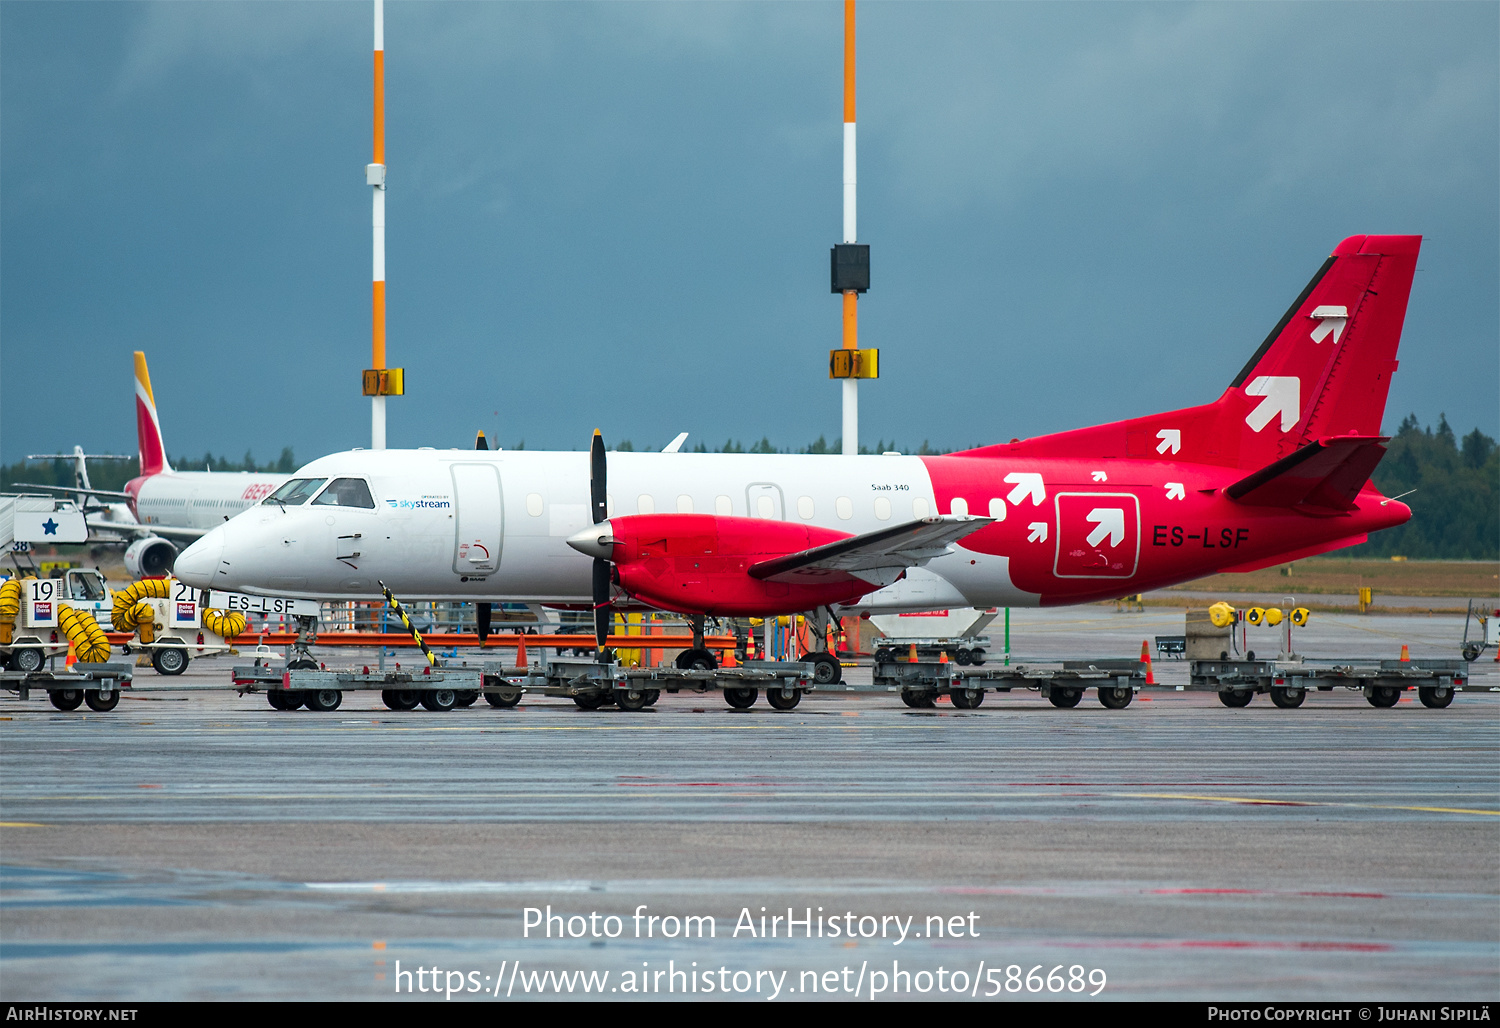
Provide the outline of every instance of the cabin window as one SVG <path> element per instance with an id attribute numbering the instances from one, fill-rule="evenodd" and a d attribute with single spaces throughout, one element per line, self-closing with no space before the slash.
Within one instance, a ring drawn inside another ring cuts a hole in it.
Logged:
<path id="1" fill-rule="evenodd" d="M 852 501 L 847 496 L 841 496 L 836 499 L 835 508 L 838 517 L 843 520 L 848 520 L 852 518 L 853 514 L 853 508 Z"/>
<path id="2" fill-rule="evenodd" d="M 967 515 L 969 512 L 967 501 L 962 498 L 954 498 L 951 503 L 950 508 L 951 514 L 960 516 Z"/>
<path id="3" fill-rule="evenodd" d="M 654 498 L 649 494 L 640 494 L 638 497 L 638 502 L 637 506 L 639 514 L 650 514 L 654 513 Z"/>
<path id="4" fill-rule="evenodd" d="M 340 478 L 335 480 L 313 501 L 313 505 L 331 505 L 335 506 L 374 509 L 375 504 L 365 480 L 354 478 Z"/>
<path id="5" fill-rule="evenodd" d="M 997 521 L 1002 521 L 1005 519 L 1006 509 L 1004 500 L 999 498 L 992 498 L 989 503 L 989 517 Z"/>
<path id="6" fill-rule="evenodd" d="M 888 520 L 891 516 L 891 507 L 890 500 L 884 496 L 875 498 L 874 505 L 874 512 L 876 518 L 883 521 Z"/>
<path id="7" fill-rule="evenodd" d="M 927 518 L 930 513 L 930 508 L 927 500 L 922 497 L 915 497 L 913 500 L 913 516 L 918 519 Z"/>
<path id="8" fill-rule="evenodd" d="M 544 504 L 543 497 L 538 493 L 529 493 L 526 497 L 526 508 L 529 515 L 535 517 L 539 517 L 543 514 L 544 508 Z"/>
<path id="9" fill-rule="evenodd" d="M 679 513 L 693 513 L 693 500 L 691 496 L 686 494 L 682 494 L 677 497 L 676 504 L 676 508 Z"/>
<path id="10" fill-rule="evenodd" d="M 757 507 L 757 513 L 760 518 L 767 519 L 775 519 L 776 507 L 775 503 L 770 495 L 763 493 L 756 497 Z"/>
<path id="11" fill-rule="evenodd" d="M 715 499 L 715 513 L 719 516 L 732 516 L 733 512 L 733 507 L 731 499 L 726 495 L 718 495 Z"/>
<path id="12" fill-rule="evenodd" d="M 815 507 L 813 499 L 808 496 L 801 496 L 797 502 L 797 508 L 799 516 L 805 520 L 809 520 L 813 518 L 815 513 Z"/>
<path id="13" fill-rule="evenodd" d="M 295 506 L 305 503 L 328 479 L 316 478 L 314 479 L 293 479 L 286 482 L 272 493 L 262 502 L 267 505 Z"/>

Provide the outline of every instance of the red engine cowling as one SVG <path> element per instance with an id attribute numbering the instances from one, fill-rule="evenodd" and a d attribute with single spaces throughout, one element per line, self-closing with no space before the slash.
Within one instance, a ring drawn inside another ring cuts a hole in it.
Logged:
<path id="1" fill-rule="evenodd" d="M 765 616 L 811 610 L 823 605 L 851 602 L 878 587 L 844 572 L 808 570 L 794 576 L 800 581 L 767 581 L 751 577 L 747 569 L 761 561 L 850 538 L 850 534 L 815 526 L 760 519 L 691 514 L 653 514 L 614 517 L 595 527 L 608 553 L 600 553 L 615 564 L 619 585 L 630 594 L 661 609 L 684 613 L 732 616 Z"/>

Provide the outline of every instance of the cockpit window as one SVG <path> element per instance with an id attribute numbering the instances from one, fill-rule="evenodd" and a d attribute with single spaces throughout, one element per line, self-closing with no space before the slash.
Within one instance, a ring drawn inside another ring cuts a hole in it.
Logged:
<path id="1" fill-rule="evenodd" d="M 285 483 L 261 502 L 267 505 L 295 506 L 305 503 L 327 479 L 322 478 L 313 479 L 293 479 Z"/>
<path id="2" fill-rule="evenodd" d="M 340 478 L 335 480 L 313 501 L 313 505 L 330 505 L 373 509 L 375 505 L 368 486 L 362 479 L 352 478 Z"/>
<path id="3" fill-rule="evenodd" d="M 105 599 L 105 591 L 100 579 L 91 573 L 70 573 L 68 576 L 71 598 L 86 601 L 97 601 Z"/>

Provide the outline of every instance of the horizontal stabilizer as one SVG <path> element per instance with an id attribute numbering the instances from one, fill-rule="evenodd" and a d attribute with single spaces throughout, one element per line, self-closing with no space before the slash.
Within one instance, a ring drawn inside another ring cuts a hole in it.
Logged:
<path id="1" fill-rule="evenodd" d="M 759 562 L 747 568 L 749 576 L 760 580 L 793 581 L 810 574 L 838 572 L 884 585 L 894 580 L 907 568 L 921 565 L 946 552 L 949 544 L 992 523 L 994 519 L 970 515 L 945 515 L 922 519 Z"/>
<path id="2" fill-rule="evenodd" d="M 1354 501 L 1385 453 L 1386 437 L 1353 435 L 1318 439 L 1228 487 L 1225 495 L 1242 504 L 1258 506 L 1317 508 L 1326 511 L 1346 511 L 1354 508 Z"/>
<path id="3" fill-rule="evenodd" d="M 19 482 L 13 484 L 12 489 L 25 489 L 70 496 L 99 497 L 122 500 L 131 500 L 135 498 L 124 492 L 72 486 L 58 486 Z"/>

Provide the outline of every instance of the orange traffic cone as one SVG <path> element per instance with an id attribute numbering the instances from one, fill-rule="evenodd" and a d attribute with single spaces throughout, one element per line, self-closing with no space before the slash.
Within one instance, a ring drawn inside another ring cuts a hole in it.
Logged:
<path id="1" fill-rule="evenodd" d="M 65 668 L 71 668 L 75 663 L 77 659 L 73 642 L 69 639 L 65 661 Z"/>
<path id="2" fill-rule="evenodd" d="M 1141 659 L 1146 665 L 1146 673 L 1145 684 L 1150 685 L 1155 685 L 1153 666 L 1149 648 L 1147 641 L 1143 639 L 1141 655 Z"/>
<path id="3" fill-rule="evenodd" d="M 949 662 L 948 656 L 945 650 L 940 651 L 939 662 L 945 664 Z"/>
<path id="4" fill-rule="evenodd" d="M 721 663 L 721 667 L 728 668 L 732 668 L 737 666 L 735 659 L 733 647 L 723 651 L 723 658 Z"/>
<path id="5" fill-rule="evenodd" d="M 1407 644 L 1403 644 L 1401 650 L 1400 661 L 1405 662 L 1410 662 L 1409 648 Z"/>
<path id="6" fill-rule="evenodd" d="M 524 633 L 518 635 L 517 654 L 516 659 L 518 668 L 524 668 L 528 667 L 528 663 Z"/>
<path id="7" fill-rule="evenodd" d="M 919 662 L 918 651 L 915 643 L 912 643 L 909 648 L 908 662 L 913 663 Z"/>

